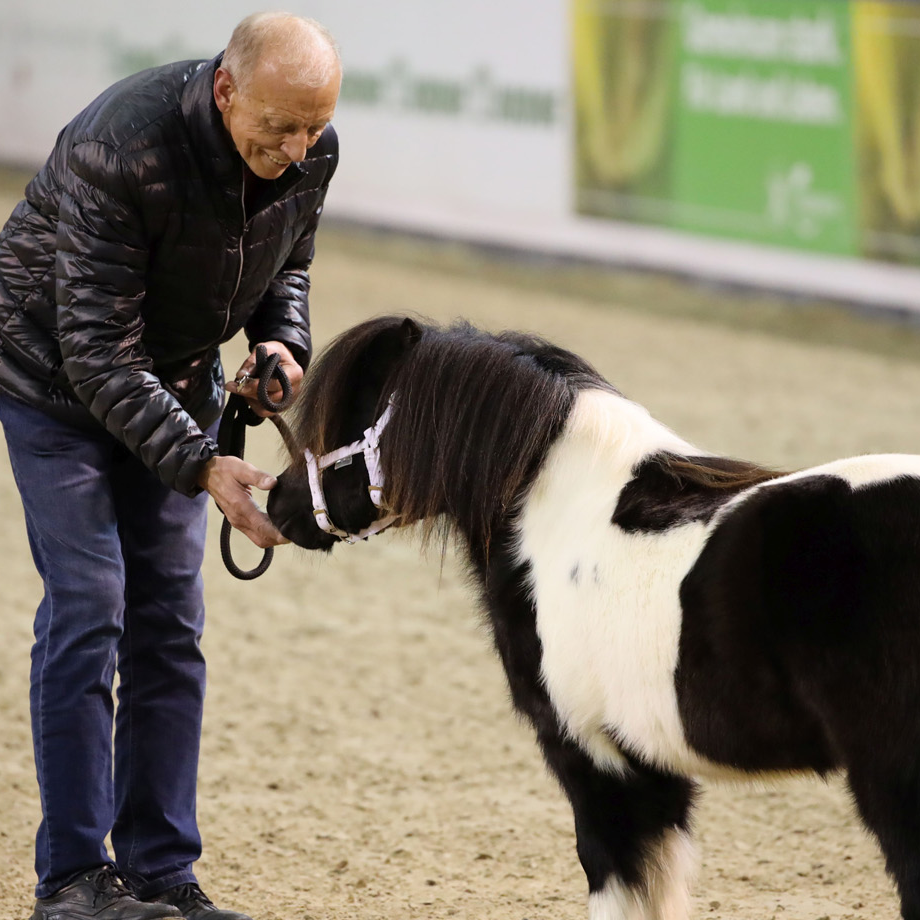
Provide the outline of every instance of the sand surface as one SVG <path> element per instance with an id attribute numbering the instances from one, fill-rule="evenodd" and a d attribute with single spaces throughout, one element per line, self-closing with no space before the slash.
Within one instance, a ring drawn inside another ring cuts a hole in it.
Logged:
<path id="1" fill-rule="evenodd" d="M 423 554 L 410 535 L 386 536 L 317 559 L 284 546 L 267 575 L 251 583 L 236 582 L 222 568 L 218 547 L 219 514 L 214 513 L 207 561 L 209 686 L 204 730 L 199 813 L 205 844 L 199 880 L 217 902 L 250 912 L 255 920 L 437 920 L 454 917 L 494 920 L 575 920 L 586 916 L 586 884 L 576 857 L 569 807 L 542 765 L 535 743 L 511 711 L 501 670 L 455 559 Z M 631 304 L 608 303 L 440 271 L 338 246 L 333 238 L 321 244 L 314 273 L 314 328 L 319 345 L 346 326 L 383 311 L 413 310 L 443 321 L 462 315 L 489 327 L 535 330 L 586 356 L 627 394 L 702 447 L 789 469 L 859 452 L 920 450 L 920 363 L 681 318 Z M 700 862 L 693 916 L 715 920 L 873 920 L 897 917 L 897 903 L 874 843 L 858 826 L 842 783 L 802 779 L 765 789 L 707 786 L 696 817 Z M 40 817 L 28 727 L 28 679 L 31 618 L 39 593 L 4 445 L 0 449 L 0 489 L 4 632 L 0 650 L 0 918 L 28 918 L 33 901 L 32 838 Z M 250 432 L 247 457 L 275 472 L 282 466 L 276 432 L 267 425 Z M 244 353 L 238 341 L 225 349 L 225 365 L 232 374 Z M 0 198 L 0 214 L 14 202 Z"/>

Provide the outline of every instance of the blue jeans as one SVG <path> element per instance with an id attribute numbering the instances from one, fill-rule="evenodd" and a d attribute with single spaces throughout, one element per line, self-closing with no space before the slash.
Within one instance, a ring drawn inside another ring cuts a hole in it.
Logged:
<path id="1" fill-rule="evenodd" d="M 30 699 L 35 761 L 43 816 L 36 838 L 37 898 L 52 894 L 82 870 L 111 862 L 103 839 L 109 831 L 116 865 L 144 897 L 196 878 L 191 867 L 202 851 L 196 818 L 196 785 L 206 668 L 199 644 L 204 618 L 201 570 L 206 533 L 207 493 L 189 499 L 167 487 L 103 429 L 87 433 L 57 421 L 17 401 L 0 395 L 0 415 L 15 479 L 21 495 L 31 551 L 45 590 L 35 616 Z M 117 708 L 112 693 L 116 669 L 119 677 Z"/>

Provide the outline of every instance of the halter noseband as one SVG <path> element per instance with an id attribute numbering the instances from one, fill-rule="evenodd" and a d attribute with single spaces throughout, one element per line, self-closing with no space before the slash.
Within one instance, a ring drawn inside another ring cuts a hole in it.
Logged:
<path id="1" fill-rule="evenodd" d="M 331 466 L 336 468 L 349 465 L 353 456 L 363 453 L 370 482 L 368 487 L 369 495 L 375 507 L 383 509 L 382 495 L 383 477 L 380 465 L 379 437 L 390 419 L 393 406 L 392 397 L 385 410 L 374 425 L 365 430 L 363 439 L 326 454 L 318 459 L 308 448 L 303 451 L 308 466 L 308 476 L 316 523 L 323 531 L 340 537 L 344 542 L 353 543 L 379 533 L 394 523 L 400 515 L 392 514 L 378 519 L 356 534 L 351 534 L 337 527 L 332 521 L 326 508 L 326 501 L 322 486 L 322 472 Z"/>

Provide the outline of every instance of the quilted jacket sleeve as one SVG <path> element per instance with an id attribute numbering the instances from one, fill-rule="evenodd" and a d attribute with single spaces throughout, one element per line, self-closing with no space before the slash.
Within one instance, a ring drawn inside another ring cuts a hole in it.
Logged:
<path id="1" fill-rule="evenodd" d="M 141 308 L 144 298 L 148 250 L 136 192 L 136 178 L 112 149 L 97 141 L 75 145 L 70 154 L 66 186 L 62 191 L 57 238 L 56 291 L 60 345 L 66 374 L 79 398 L 108 431 L 124 443 L 161 481 L 190 496 L 201 490 L 195 483 L 204 463 L 216 453 L 216 447 L 156 377 L 141 338 L 144 326 Z"/>

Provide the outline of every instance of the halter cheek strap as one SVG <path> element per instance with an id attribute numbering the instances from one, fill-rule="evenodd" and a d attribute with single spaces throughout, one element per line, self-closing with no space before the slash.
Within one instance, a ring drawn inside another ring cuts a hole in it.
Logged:
<path id="1" fill-rule="evenodd" d="M 392 514 L 376 520 L 358 533 L 352 534 L 335 526 L 328 513 L 322 485 L 322 472 L 330 467 L 344 466 L 351 463 L 351 458 L 359 453 L 363 454 L 370 482 L 368 489 L 372 503 L 378 508 L 384 508 L 382 498 L 383 478 L 380 461 L 379 437 L 390 419 L 393 405 L 391 400 L 386 409 L 373 426 L 365 430 L 363 439 L 326 454 L 318 458 L 308 449 L 303 450 L 308 470 L 308 477 L 317 525 L 324 531 L 339 537 L 345 542 L 354 543 L 380 532 L 393 524 L 400 516 Z"/>

